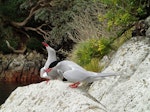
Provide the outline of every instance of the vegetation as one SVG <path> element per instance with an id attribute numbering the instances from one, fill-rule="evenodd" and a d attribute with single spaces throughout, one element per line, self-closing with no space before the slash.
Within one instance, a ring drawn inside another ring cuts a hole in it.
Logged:
<path id="1" fill-rule="evenodd" d="M 42 45 L 40 41 L 36 38 L 30 38 L 27 42 L 27 48 L 30 48 L 28 49 L 33 50 L 42 51 Z"/>
<path id="2" fill-rule="evenodd" d="M 150 3 L 146 0 L 142 0 L 138 1 L 134 0 L 128 0 L 124 2 L 125 1 L 115 0 L 94 0 L 95 2 L 100 1 L 107 9 L 106 13 L 98 13 L 98 15 L 99 21 L 103 23 L 103 24 L 107 24 L 107 26 L 103 25 L 105 28 L 113 34 L 112 32 L 114 32 L 118 35 L 112 35 L 117 37 L 113 37 L 104 38 L 100 37 L 100 39 L 91 39 L 85 42 L 78 44 L 78 47 L 74 50 L 72 58 L 79 64 L 87 69 L 91 68 L 92 69 L 94 70 L 91 71 L 95 71 L 94 68 L 92 67 L 95 67 L 100 64 L 97 63 L 93 64 L 93 57 L 95 61 L 98 57 L 99 61 L 103 56 L 108 54 L 112 49 L 116 49 L 120 46 L 127 40 L 132 37 L 131 36 L 132 30 L 130 29 L 136 21 L 147 16 L 149 13 L 150 12 L 146 9 L 149 7 L 150 7 Z M 88 27 L 82 32 L 89 32 Z M 80 34 L 85 34 L 81 32 L 83 28 L 78 31 L 82 33 Z M 78 23 L 80 23 L 80 19 L 79 21 Z M 101 33 L 105 33 L 104 31 Z M 80 38 L 84 38 L 84 36 Z M 80 24 L 78 24 L 79 27 Z M 94 33 L 91 34 L 94 35 Z M 81 17 L 84 15 L 80 16 Z"/>
<path id="3" fill-rule="evenodd" d="M 104 16 L 102 15 L 99 16 L 99 20 L 102 21 L 105 19 L 109 20 L 108 21 L 107 25 L 108 29 L 110 29 L 114 27 L 115 26 L 127 27 L 131 25 L 134 22 L 140 19 L 142 19 L 148 15 L 149 13 L 148 8 L 150 7 L 150 3 L 149 0 L 138 0 L 140 1 L 134 0 L 125 0 L 127 1 L 119 0 L 100 0 L 102 3 L 106 5 L 108 9 L 106 14 Z"/>
<path id="4" fill-rule="evenodd" d="M 19 32 L 20 35 L 19 38 L 26 37 L 26 40 L 30 39 L 31 38 L 36 38 L 41 41 L 46 40 L 51 46 L 56 48 L 57 49 L 61 48 L 61 47 L 63 43 L 68 43 L 65 45 L 69 47 L 67 48 L 71 48 L 72 44 L 70 46 L 70 40 L 73 43 L 76 43 L 75 39 L 78 38 L 76 34 L 79 34 L 79 30 L 72 26 L 71 24 L 75 21 L 74 17 L 77 15 L 81 15 L 85 13 L 92 19 L 89 20 L 94 22 L 93 23 L 98 26 L 95 22 L 98 22 L 97 15 L 94 15 L 93 11 L 97 12 L 96 11 L 95 4 L 92 0 L 63 0 L 19 0 L 21 1 L 15 0 L 7 0 L 5 1 L 1 1 L 0 14 L 1 20 L 5 26 L 4 30 L 11 26 L 14 30 L 10 31 L 14 33 L 14 37 L 18 35 L 15 34 Z M 12 38 L 8 35 L 4 36 L 3 35 L 3 39 L 7 37 Z M 26 46 L 27 42 L 28 41 L 23 41 Z M 71 50 L 69 49 L 64 49 L 67 50 Z M 70 39 L 70 35 L 72 36 Z"/>
<path id="5" fill-rule="evenodd" d="M 12 50 L 7 47 L 6 40 L 1 40 L 0 43 L 1 47 L 0 45 L 0 52 L 1 50 L 4 54 L 8 54 L 14 52 Z M 7 40 L 9 41 L 11 46 L 16 49 L 18 48 L 18 40 L 16 39 L 12 39 L 14 38 Z"/>
<path id="6" fill-rule="evenodd" d="M 117 50 L 121 45 L 132 37 L 132 33 L 133 27 L 123 33 L 119 38 L 115 39 L 113 43 L 112 42 L 112 47 Z"/>
<path id="7" fill-rule="evenodd" d="M 87 70 L 95 72 L 99 72 L 105 67 L 99 63 L 100 59 L 96 58 L 92 58 L 89 64 L 88 64 L 84 66 L 83 67 Z"/>
<path id="8" fill-rule="evenodd" d="M 22 20 L 24 16 L 22 14 L 21 10 L 19 9 L 20 5 L 25 1 L 23 0 L 3 0 L 5 1 L 1 1 L 0 6 L 0 15 L 2 16 L 9 17 L 10 20 L 21 21 Z"/>
<path id="9" fill-rule="evenodd" d="M 71 59 L 78 63 L 80 65 L 84 67 L 89 70 L 91 68 L 93 68 L 93 71 L 97 71 L 101 69 L 101 68 L 98 67 L 99 64 L 98 64 L 100 59 L 104 56 L 108 54 L 112 49 L 111 47 L 111 43 L 110 39 L 106 38 L 102 37 L 104 38 L 97 39 L 91 38 L 93 39 L 89 39 L 76 45 L 76 48 L 73 50 L 72 54 Z"/>
<path id="10" fill-rule="evenodd" d="M 41 41 L 45 40 L 53 47 L 58 50 L 68 51 L 72 49 L 74 44 L 77 46 L 73 49 L 71 59 L 75 61 L 82 66 L 89 70 L 91 67 L 95 71 L 99 71 L 102 67 L 98 67 L 99 63 L 98 63 L 101 58 L 106 55 L 114 49 L 118 48 L 122 43 L 128 39 L 127 36 L 131 37 L 131 30 L 127 30 L 133 26 L 133 24 L 137 21 L 146 17 L 149 13 L 150 4 L 149 0 L 125 0 L 127 1 L 119 0 L 18 0 L 1 0 L 0 3 L 0 40 L 1 44 L 0 49 L 3 53 L 8 53 L 13 51 L 8 49 L 7 45 L 4 40 L 8 40 L 10 44 L 13 49 L 19 49 L 20 43 L 24 46 L 27 46 L 27 50 L 34 50 L 41 51 Z"/>

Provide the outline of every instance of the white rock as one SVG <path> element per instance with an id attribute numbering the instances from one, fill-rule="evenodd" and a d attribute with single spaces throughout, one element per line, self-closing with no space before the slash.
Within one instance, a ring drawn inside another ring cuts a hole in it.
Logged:
<path id="1" fill-rule="evenodd" d="M 113 59 L 111 63 L 103 72 L 115 71 L 115 72 L 119 73 L 120 76 L 109 78 L 107 78 L 100 82 L 101 81 L 94 82 L 91 86 L 89 90 L 89 94 L 90 94 L 105 105 L 108 111 L 109 112 L 150 112 L 150 53 L 149 55 L 150 49 L 150 43 L 148 39 L 149 38 L 143 38 L 143 40 L 137 41 L 135 41 L 132 39 L 124 44 L 117 52 Z"/>
<path id="2" fill-rule="evenodd" d="M 103 106 L 97 102 L 93 101 L 92 97 L 91 99 L 86 92 L 82 91 L 78 88 L 79 89 L 73 89 L 69 87 L 68 88 L 68 83 L 65 83 L 61 81 L 53 80 L 55 81 L 51 81 L 47 84 L 44 82 L 37 84 L 33 84 L 28 86 L 22 87 L 17 88 L 10 96 L 6 101 L 1 107 L 0 112 L 105 112 L 105 110 L 104 106 Z"/>
<path id="3" fill-rule="evenodd" d="M 145 22 L 148 26 L 149 28 L 150 26 L 150 16 L 146 18 Z"/>
<path id="4" fill-rule="evenodd" d="M 146 37 L 149 37 L 150 39 L 150 27 L 149 27 L 146 32 Z"/>

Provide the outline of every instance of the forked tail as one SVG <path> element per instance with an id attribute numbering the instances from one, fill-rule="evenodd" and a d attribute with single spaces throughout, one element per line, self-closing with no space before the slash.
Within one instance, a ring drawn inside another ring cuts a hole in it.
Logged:
<path id="1" fill-rule="evenodd" d="M 117 76 L 117 74 L 115 73 L 97 73 L 97 76 L 94 77 L 100 77 L 98 76 L 102 77 L 106 77 L 113 76 Z"/>
<path id="2" fill-rule="evenodd" d="M 88 83 L 95 81 L 103 79 L 104 77 L 117 76 L 117 74 L 115 73 L 97 73 L 97 75 L 93 75 L 87 78 L 86 81 L 86 82 L 90 82 Z"/>

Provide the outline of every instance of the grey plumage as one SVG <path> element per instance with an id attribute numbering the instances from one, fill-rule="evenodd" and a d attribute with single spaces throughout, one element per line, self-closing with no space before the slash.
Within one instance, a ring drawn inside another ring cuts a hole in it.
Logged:
<path id="1" fill-rule="evenodd" d="M 111 76 L 115 76 L 117 74 L 113 73 L 99 73 L 88 71 L 83 68 L 79 65 L 72 61 L 66 60 L 58 62 L 58 64 L 52 68 L 53 69 L 49 72 L 45 72 L 46 68 L 47 70 L 49 66 L 52 62 L 56 61 L 56 53 L 54 49 L 50 47 L 47 43 L 44 43 L 44 44 L 46 47 L 48 54 L 48 58 L 43 68 L 42 67 L 40 73 L 41 77 L 51 79 L 58 79 L 63 80 L 63 78 L 64 78 L 71 82 L 85 82 L 89 83 L 100 79 L 103 77 Z"/>
<path id="2" fill-rule="evenodd" d="M 51 78 L 53 79 L 56 78 L 62 79 L 63 77 L 69 81 L 72 82 L 86 82 L 88 83 L 98 80 L 103 77 L 114 76 L 117 74 L 113 73 L 99 73 L 88 71 L 83 68 L 77 64 L 71 61 L 65 60 L 60 62 L 53 68 L 52 69 L 50 72 L 49 71 L 47 75 Z"/>

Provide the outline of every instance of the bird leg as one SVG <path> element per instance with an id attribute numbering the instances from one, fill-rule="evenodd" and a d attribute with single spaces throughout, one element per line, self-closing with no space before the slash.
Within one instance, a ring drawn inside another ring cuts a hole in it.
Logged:
<path id="1" fill-rule="evenodd" d="M 47 85 L 48 83 L 50 80 L 51 79 L 47 79 L 46 82 Z"/>
<path id="2" fill-rule="evenodd" d="M 75 82 L 77 83 L 70 84 L 69 87 L 73 88 L 77 88 L 80 83 L 81 82 Z"/>

